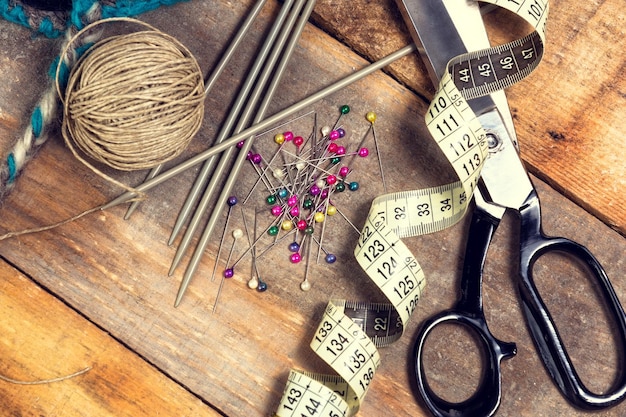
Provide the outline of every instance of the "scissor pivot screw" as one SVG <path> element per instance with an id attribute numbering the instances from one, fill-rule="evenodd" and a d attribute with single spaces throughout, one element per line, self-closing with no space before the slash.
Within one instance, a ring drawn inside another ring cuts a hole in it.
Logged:
<path id="1" fill-rule="evenodd" d="M 487 143 L 489 151 L 489 152 L 493 153 L 498 152 L 501 148 L 503 143 L 502 142 L 496 134 L 492 133 L 488 133 L 486 134 L 487 138 Z"/>

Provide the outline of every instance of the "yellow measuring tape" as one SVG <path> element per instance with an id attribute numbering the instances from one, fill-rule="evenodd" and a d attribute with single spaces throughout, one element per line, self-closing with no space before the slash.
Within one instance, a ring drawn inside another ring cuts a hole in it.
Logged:
<path id="1" fill-rule="evenodd" d="M 458 56 L 451 60 L 425 116 L 427 128 L 454 168 L 460 181 L 440 187 L 381 195 L 374 200 L 354 252 L 357 262 L 383 292 L 390 303 L 360 303 L 331 299 L 310 346 L 337 374 L 322 375 L 292 370 L 282 398 L 275 415 L 279 417 L 304 417 L 313 416 L 336 417 L 352 416 L 357 412 L 380 363 L 380 357 L 377 348 L 385 346 L 400 338 L 425 288 L 425 276 L 417 260 L 400 239 L 439 231 L 456 223 L 464 216 L 488 154 L 486 134 L 467 101 L 505 88 L 521 80 L 536 68 L 542 58 L 545 41 L 545 30 L 549 7 L 548 0 L 484 0 L 513 12 L 528 22 L 535 29 L 530 35 L 504 45 Z"/>

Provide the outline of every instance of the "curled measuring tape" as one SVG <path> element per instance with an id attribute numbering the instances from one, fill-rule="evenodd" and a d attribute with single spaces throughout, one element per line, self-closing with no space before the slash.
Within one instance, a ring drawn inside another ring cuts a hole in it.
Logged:
<path id="1" fill-rule="evenodd" d="M 276 413 L 277 417 L 306 416 L 342 417 L 355 415 L 381 361 L 377 348 L 388 345 L 401 337 L 408 321 L 422 295 L 426 280 L 420 265 L 401 239 L 440 231 L 455 224 L 464 216 L 488 154 L 486 133 L 466 101 L 506 88 L 523 79 L 535 69 L 543 56 L 546 24 L 549 9 L 548 0 L 484 0 L 517 14 L 535 29 L 529 36 L 500 46 L 458 56 L 450 61 L 425 116 L 427 128 L 455 170 L 460 181 L 437 187 L 382 195 L 374 199 L 354 252 L 357 262 L 387 297 L 388 303 L 361 303 L 339 300 L 330 300 L 310 347 L 338 374 L 322 375 L 292 370 Z"/>

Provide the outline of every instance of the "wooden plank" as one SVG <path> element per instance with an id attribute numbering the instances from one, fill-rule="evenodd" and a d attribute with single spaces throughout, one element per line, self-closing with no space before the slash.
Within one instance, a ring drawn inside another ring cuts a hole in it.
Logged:
<path id="1" fill-rule="evenodd" d="M 564 0 L 552 0 L 550 4 L 547 45 L 544 58 L 538 69 L 527 79 L 508 90 L 508 96 L 515 119 L 522 155 L 531 171 L 622 234 L 626 234 L 626 207 L 621 201 L 620 191 L 626 186 L 626 169 L 621 150 L 626 143 L 621 130 L 623 115 L 626 111 L 624 68 L 626 64 L 626 30 L 623 23 L 623 2 L 619 0 L 606 1 L 599 5 L 589 3 L 576 5 Z M 316 8 L 315 22 L 356 51 L 373 61 L 411 41 L 394 0 L 336 2 L 331 0 L 320 0 Z M 485 19 L 493 44 L 501 44 L 526 35 L 529 29 L 522 21 L 503 11 L 486 14 Z M 420 95 L 430 98 L 433 91 L 422 64 L 417 56 L 390 66 L 389 72 Z"/>
<path id="2" fill-rule="evenodd" d="M 0 380 L 0 393 L 4 415 L 37 416 L 102 416 L 106 415 L 127 416 L 148 415 L 215 416 L 219 414 L 140 357 L 71 309 L 3 261 L 0 262 L 0 331 L 3 336 L 0 342 L 2 361 L 0 372 L 4 377 L 26 382 L 46 380 L 72 374 L 77 371 L 91 367 L 86 373 L 63 381 L 33 385 L 23 385 Z"/>
<path id="3" fill-rule="evenodd" d="M 305 266 L 289 264 L 283 247 L 267 252 L 260 267 L 271 289 L 262 294 L 247 289 L 249 258 L 242 262 L 234 279 L 226 283 L 216 315 L 211 313 L 219 284 L 210 280 L 220 235 L 216 233 L 180 308 L 171 307 L 182 271 L 166 276 L 175 249 L 165 245 L 177 211 L 195 174 L 190 171 L 150 192 L 149 199 L 129 221 L 122 220 L 125 207 L 95 214 L 56 230 L 0 242 L 0 254 L 135 352 L 226 415 L 271 415 L 278 404 L 290 367 L 327 372 L 326 368 L 307 347 L 329 297 L 368 301 L 383 301 L 378 291 L 360 271 L 351 255 L 357 236 L 345 222 L 333 220 L 333 230 L 327 234 L 327 247 L 338 253 L 339 263 L 313 265 L 309 274 L 313 287 L 308 294 L 298 290 Z M 349 103 L 353 110 L 344 120 L 353 147 L 367 128 L 362 115 L 373 109 L 379 115 L 376 125 L 391 192 L 437 185 L 453 179 L 444 160 L 427 136 L 423 121 L 425 101 L 380 72 L 313 106 L 321 124 L 336 120 L 338 106 Z M 486 270 L 485 297 L 487 317 L 497 337 L 518 342 L 519 356 L 505 364 L 505 393 L 500 415 L 588 415 L 572 409 L 560 396 L 541 365 L 523 323 L 515 289 L 517 221 L 508 217 L 498 232 Z M 467 222 L 442 232 L 406 241 L 427 273 L 427 291 L 403 339 L 382 351 L 382 364 L 361 410 L 361 415 L 428 415 L 412 395 L 409 369 L 412 341 L 421 320 L 451 305 L 456 297 Z M 101 203 L 120 193 L 74 160 L 56 136 L 31 165 L 3 206 L 0 224 L 3 231 L 50 223 Z M 541 269 L 542 294 L 554 294 L 549 303 L 557 316 L 582 374 L 598 389 L 605 389 L 620 361 L 611 337 L 611 327 L 600 314 L 590 286 L 561 277 L 562 259 L 553 259 Z M 204 69 L 210 67 L 250 3 L 190 2 L 146 15 L 147 20 L 181 39 L 198 57 Z M 308 27 L 271 109 L 275 112 L 364 65 L 365 61 L 323 32 Z M 605 266 L 620 298 L 625 299 L 626 284 L 615 278 L 624 275 L 626 240 L 542 182 L 536 181 L 543 203 L 546 231 L 550 234 L 562 234 L 587 244 Z M 218 128 L 237 84 L 256 46 L 250 41 L 207 102 L 207 119 L 189 154 L 208 147 Z M 341 208 L 356 225 L 362 224 L 372 198 L 382 193 L 376 160 L 358 160 L 354 171 L 362 185 L 358 193 L 342 196 Z M 476 373 L 460 340 L 460 349 L 450 353 L 449 363 L 458 363 L 453 379 L 441 370 L 441 382 L 462 381 L 455 389 L 470 390 Z M 275 9 L 264 12 L 252 38 L 257 41 L 273 14 Z M 255 175 L 248 169 L 237 186 L 242 196 L 251 186 Z M 310 116 L 282 128 L 309 132 L 312 124 Z M 112 174 L 128 184 L 137 183 L 144 173 Z M 270 133 L 256 142 L 261 152 L 272 152 Z M 626 411 L 624 403 L 603 415 L 620 417 Z M 242 227 L 240 213 L 235 213 L 231 225 Z M 20 121 L 19 106 L 28 107 L 22 100 L 12 117 Z M 235 257 L 244 251 L 243 245 L 236 247 Z M 436 350 L 429 360 L 436 365 Z M 224 217 L 215 229 L 222 230 Z"/>

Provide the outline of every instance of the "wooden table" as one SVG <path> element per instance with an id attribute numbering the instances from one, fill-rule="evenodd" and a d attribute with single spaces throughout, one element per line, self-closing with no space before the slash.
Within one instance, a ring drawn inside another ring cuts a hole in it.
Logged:
<path id="1" fill-rule="evenodd" d="M 325 242 L 339 257 L 337 264 L 310 264 L 311 291 L 300 291 L 305 264 L 291 265 L 283 248 L 271 250 L 259 268 L 270 288 L 262 294 L 247 288 L 250 260 L 244 261 L 235 278 L 225 283 L 216 313 L 211 313 L 220 280 L 210 281 L 225 215 L 179 308 L 172 307 L 183 268 L 168 278 L 168 268 L 176 247 L 166 245 L 172 225 L 197 170 L 191 170 L 148 192 L 149 199 L 126 221 L 123 206 L 90 215 L 54 230 L 0 241 L 0 375 L 22 381 L 49 379 L 91 367 L 86 374 L 64 381 L 40 385 L 20 385 L 0 381 L 3 414 L 28 416 L 165 415 L 257 416 L 274 414 L 291 368 L 327 373 L 328 369 L 308 347 L 328 299 L 386 301 L 351 258 L 357 235 L 345 221 L 333 218 Z M 605 267 L 621 300 L 626 300 L 626 222 L 623 118 L 626 108 L 624 11 L 620 0 L 581 3 L 552 1 L 546 55 L 537 72 L 507 91 L 524 157 L 542 200 L 545 233 L 566 236 L 589 246 Z M 344 120 L 357 142 L 368 126 L 363 116 L 369 111 L 377 112 L 376 127 L 390 192 L 440 185 L 453 179 L 445 162 L 429 139 L 422 119 L 433 91 L 418 56 L 411 56 L 311 106 L 321 123 L 332 123 L 343 103 L 353 108 Z M 269 112 L 274 113 L 363 66 L 411 42 L 393 0 L 339 2 L 319 0 Z M 516 290 L 518 221 L 507 215 L 494 240 L 485 272 L 485 308 L 490 327 L 498 338 L 518 343 L 518 356 L 503 364 L 503 397 L 499 416 L 589 415 L 569 406 L 555 387 L 538 358 L 522 318 Z M 468 220 L 433 235 L 404 239 L 427 273 L 426 291 L 402 339 L 381 351 L 382 362 L 358 415 L 366 416 L 395 415 L 424 416 L 428 414 L 411 392 L 410 356 L 417 327 L 428 316 L 452 305 L 456 297 Z M 121 192 L 75 160 L 56 132 L 19 179 L 0 209 L 0 232 L 49 224 L 111 200 Z M 625 360 L 591 285 L 559 257 L 553 256 L 537 265 L 538 283 L 584 380 L 596 391 L 606 390 Z M 0 23 L 2 83 L 0 87 L 0 149 L 2 156 L 23 130 L 46 82 L 45 70 L 57 52 L 58 42 L 32 36 L 30 31 L 4 21 Z M 188 46 L 208 72 L 253 2 L 189 1 L 140 16 Z M 253 27 L 253 32 L 208 99 L 204 125 L 183 159 L 210 146 L 262 37 L 280 5 L 270 1 Z M 458 399 L 471 393 L 478 376 L 479 357 L 468 350 L 472 341 L 446 334 L 432 344 L 432 378 L 448 396 Z M 383 192 L 374 157 L 354 164 L 362 189 L 346 196 L 339 207 L 360 228 L 373 197 Z M 527 28 L 507 13 L 496 11 L 485 18 L 495 43 L 524 34 Z M 310 133 L 312 113 L 284 127 Z M 126 184 L 138 184 L 146 173 L 110 173 Z M 245 170 L 237 190 L 243 195 L 254 180 L 252 171 Z M 597 415 L 622 417 L 626 412 L 626 403 Z M 448 347 L 447 361 L 438 358 L 436 349 Z M 258 146 L 272 146 L 269 132 Z M 235 213 L 231 224 L 241 226 L 241 213 Z"/>

